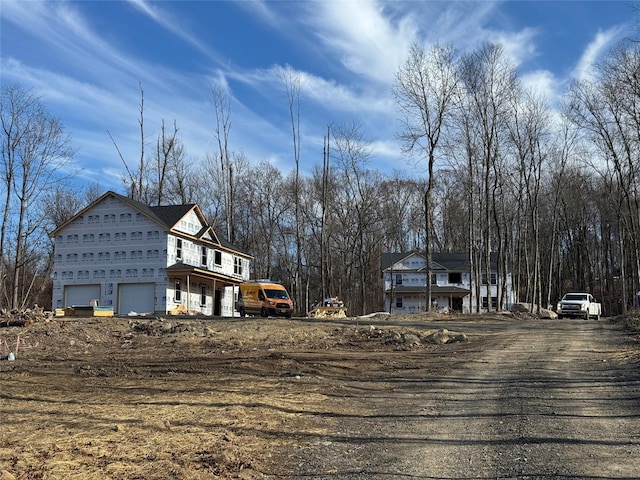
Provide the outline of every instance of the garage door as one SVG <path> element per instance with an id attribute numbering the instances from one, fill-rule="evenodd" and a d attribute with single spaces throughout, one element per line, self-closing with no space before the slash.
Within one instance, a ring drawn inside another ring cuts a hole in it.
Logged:
<path id="1" fill-rule="evenodd" d="M 86 306 L 90 305 L 91 300 L 100 299 L 100 284 L 94 285 L 66 285 L 64 291 L 64 307 L 67 307 L 75 305 L 80 306 Z"/>
<path id="2" fill-rule="evenodd" d="M 143 313 L 153 313 L 155 310 L 155 283 L 136 283 L 134 284 L 120 284 L 118 287 L 118 309 L 117 313 L 122 315 L 130 312 Z"/>

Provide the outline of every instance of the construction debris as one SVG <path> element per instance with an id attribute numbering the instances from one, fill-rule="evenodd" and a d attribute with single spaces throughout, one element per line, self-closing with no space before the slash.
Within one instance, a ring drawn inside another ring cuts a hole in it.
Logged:
<path id="1" fill-rule="evenodd" d="M 28 326 L 29 325 L 36 322 L 48 322 L 52 320 L 53 312 L 47 311 L 35 304 L 34 308 L 20 309 L 13 309 L 9 310 L 5 309 L 0 309 L 0 327 Z"/>
<path id="2" fill-rule="evenodd" d="M 315 318 L 346 318 L 346 312 L 347 310 L 343 302 L 336 297 L 332 297 L 326 299 L 321 302 L 316 302 L 308 313 L 308 317 Z"/>

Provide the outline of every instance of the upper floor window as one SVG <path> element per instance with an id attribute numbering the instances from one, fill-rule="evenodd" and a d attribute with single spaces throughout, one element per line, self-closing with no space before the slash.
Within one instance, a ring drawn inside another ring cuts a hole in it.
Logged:
<path id="1" fill-rule="evenodd" d="M 243 270 L 242 265 L 242 259 L 238 257 L 234 257 L 234 274 L 241 275 L 242 275 Z"/>
<path id="2" fill-rule="evenodd" d="M 491 285 L 496 285 L 497 283 L 497 274 L 495 273 L 491 273 L 490 276 Z M 487 285 L 488 284 L 487 279 L 487 275 L 488 274 L 484 273 L 482 275 L 482 283 L 483 285 Z"/>
<path id="3" fill-rule="evenodd" d="M 395 284 L 398 285 L 402 285 L 403 283 L 403 279 L 402 274 L 396 274 L 395 280 Z"/>
<path id="4" fill-rule="evenodd" d="M 460 272 L 450 272 L 448 275 L 448 283 L 451 284 L 458 284 L 462 283 L 462 277 Z"/>
<path id="5" fill-rule="evenodd" d="M 182 239 L 176 239 L 176 258 L 177 260 L 181 260 L 182 258 L 182 254 L 183 244 Z"/>
<path id="6" fill-rule="evenodd" d="M 431 275 L 431 284 L 433 285 L 437 285 L 437 274 L 433 273 Z"/>
<path id="7" fill-rule="evenodd" d="M 130 213 L 121 213 L 119 219 L 120 217 L 120 222 L 131 222 L 132 218 L 132 214 Z"/>
<path id="8" fill-rule="evenodd" d="M 214 261 L 215 265 L 220 266 L 222 265 L 222 252 L 218 250 L 215 250 L 214 255 Z"/>
<path id="9" fill-rule="evenodd" d="M 201 246 L 201 265 L 206 266 L 208 258 L 207 257 L 207 249 L 205 246 Z"/>

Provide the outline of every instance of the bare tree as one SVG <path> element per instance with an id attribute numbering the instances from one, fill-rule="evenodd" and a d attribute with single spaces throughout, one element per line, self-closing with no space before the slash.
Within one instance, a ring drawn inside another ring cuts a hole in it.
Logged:
<path id="1" fill-rule="evenodd" d="M 524 249 L 520 251 L 528 260 L 527 265 L 527 296 L 526 301 L 532 305 L 537 305 L 538 311 L 542 302 L 542 294 L 540 228 L 540 205 L 541 185 L 543 168 L 548 158 L 550 130 L 550 114 L 548 106 L 542 98 L 531 92 L 526 92 L 524 96 L 512 96 L 512 120 L 507 123 L 511 143 L 513 147 L 517 171 L 519 175 L 518 190 L 524 197 L 526 208 L 525 222 L 530 229 L 530 233 L 525 240 Z M 529 252 L 533 254 L 533 259 L 528 259 Z"/>
<path id="2" fill-rule="evenodd" d="M 433 240 L 433 206 L 432 194 L 434 186 L 434 169 L 438 147 L 444 130 L 451 115 L 458 88 L 458 81 L 456 52 L 453 47 L 436 44 L 428 52 L 416 45 L 412 46 L 408 59 L 398 72 L 393 92 L 403 117 L 404 131 L 399 135 L 403 142 L 403 151 L 408 154 L 416 155 L 427 160 L 427 182 L 424 194 L 425 230 L 425 244 L 427 264 L 426 310 L 431 311 L 431 279 Z"/>
<path id="3" fill-rule="evenodd" d="M 43 237 L 46 238 L 44 214 L 41 208 L 43 196 L 54 187 L 74 153 L 61 122 L 47 112 L 41 100 L 18 86 L 10 86 L 2 89 L 2 101 L 0 105 L 3 139 L 1 150 L 5 196 L 5 208 L 0 237 L 0 249 L 2 284 L 10 277 L 5 298 L 12 309 L 23 305 L 31 284 L 25 273 L 37 271 L 32 263 L 39 258 L 36 253 Z M 9 242 L 13 243 L 9 262 Z"/>
<path id="4" fill-rule="evenodd" d="M 470 174 L 469 181 L 473 182 L 477 175 L 482 181 L 475 187 L 480 210 L 480 230 L 472 232 L 474 236 L 480 234 L 480 240 L 472 239 L 471 250 L 472 263 L 476 265 L 476 285 L 485 284 L 487 288 L 486 306 L 487 310 L 492 310 L 492 299 L 491 292 L 493 280 L 491 274 L 492 252 L 496 252 L 498 269 L 503 270 L 505 264 L 503 223 L 495 220 L 499 214 L 496 200 L 500 199 L 501 183 L 504 179 L 501 163 L 506 135 L 506 126 L 510 117 L 510 99 L 517 93 L 518 85 L 517 72 L 501 46 L 494 44 L 485 44 L 474 51 L 463 56 L 460 70 L 465 92 L 463 107 L 469 142 L 466 147 L 471 168 L 475 169 L 479 175 Z"/>
<path id="5" fill-rule="evenodd" d="M 296 258 L 296 270 L 294 274 L 294 278 L 296 301 L 298 308 L 303 304 L 302 297 L 303 293 L 301 276 L 302 272 L 302 235 L 301 231 L 302 227 L 300 219 L 301 214 L 299 201 L 300 191 L 300 99 L 302 84 L 301 74 L 289 66 L 278 70 L 278 76 L 282 83 L 287 97 L 292 130 L 293 151 L 293 155 L 295 163 L 294 184 L 295 218 Z"/>
<path id="6" fill-rule="evenodd" d="M 230 94 L 217 86 L 211 88 L 212 98 L 216 121 L 214 130 L 214 134 L 218 147 L 217 155 L 220 165 L 220 171 L 223 179 L 222 186 L 222 197 L 225 219 L 225 224 L 227 237 L 231 242 L 235 242 L 234 221 L 234 204 L 233 200 L 234 195 L 233 190 L 234 186 L 233 169 L 229 147 L 229 136 L 231 128 L 231 98 Z"/>
<path id="7" fill-rule="evenodd" d="M 346 234 L 347 241 L 342 243 L 340 250 L 345 263 L 352 266 L 351 271 L 345 272 L 348 282 L 357 292 L 350 307 L 352 311 L 359 311 L 364 315 L 369 308 L 366 289 L 368 282 L 367 274 L 371 269 L 372 263 L 371 255 L 382 243 L 380 233 L 382 229 L 380 223 L 378 192 L 379 179 L 372 171 L 366 168 L 371 155 L 370 145 L 371 141 L 364 134 L 360 125 L 353 123 L 349 125 L 336 125 L 333 129 L 334 151 L 339 177 L 343 179 L 340 198 L 341 202 L 335 205 L 341 224 L 340 231 Z"/>

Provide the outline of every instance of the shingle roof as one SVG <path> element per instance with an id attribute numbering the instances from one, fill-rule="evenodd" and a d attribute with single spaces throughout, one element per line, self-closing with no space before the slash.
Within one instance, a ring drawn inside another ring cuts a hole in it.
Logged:
<path id="1" fill-rule="evenodd" d="M 453 272 L 468 272 L 470 269 L 470 265 L 467 252 L 439 252 L 431 254 L 433 262 L 443 267 L 445 270 Z M 418 255 L 425 259 L 425 254 L 421 252 L 415 252 L 391 253 L 383 253 L 381 256 L 381 269 L 385 270 L 389 268 L 393 265 L 412 255 Z M 492 270 L 495 270 L 497 266 L 497 258 L 495 254 L 491 254 L 491 258 Z"/>

